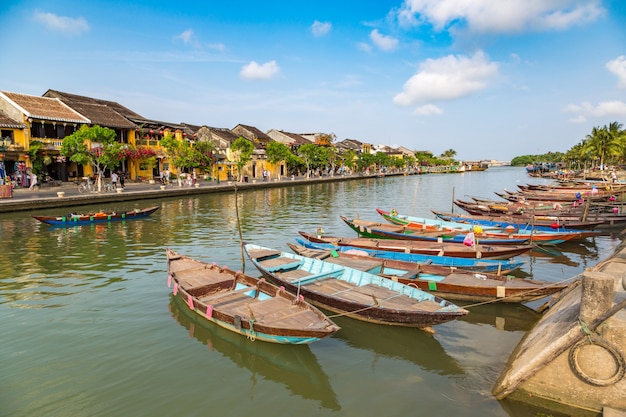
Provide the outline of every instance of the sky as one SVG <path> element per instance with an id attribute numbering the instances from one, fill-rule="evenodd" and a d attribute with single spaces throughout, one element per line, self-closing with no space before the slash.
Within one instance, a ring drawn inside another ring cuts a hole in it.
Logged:
<path id="1" fill-rule="evenodd" d="M 353 139 L 368 143 L 431 152 L 437 156 L 452 148 L 458 160 L 509 160 L 517 156 L 567 151 L 586 137 L 592 129 L 615 122 L 626 124 L 626 2 L 619 0 L 407 0 L 285 2 L 281 1 L 227 1 L 177 2 L 156 0 L 104 1 L 0 1 L 0 90 L 40 96 L 50 89 L 118 102 L 148 119 L 232 129 L 239 124 L 252 125 L 265 132 L 274 129 L 295 133 L 323 132 L 336 135 L 336 140 Z"/>

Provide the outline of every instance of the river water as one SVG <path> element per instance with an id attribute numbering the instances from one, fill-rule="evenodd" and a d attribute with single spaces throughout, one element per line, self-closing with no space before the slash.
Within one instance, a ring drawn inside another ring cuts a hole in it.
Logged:
<path id="1" fill-rule="evenodd" d="M 2 323 L 0 375 L 0 416 L 267 416 L 524 416 L 533 416 L 542 411 L 520 403 L 495 400 L 490 393 L 512 350 L 538 317 L 531 309 L 520 306 L 489 305 L 473 308 L 466 318 L 435 327 L 435 335 L 419 330 L 372 325 L 345 318 L 335 319 L 343 329 L 331 337 L 307 346 L 281 346 L 252 341 L 198 321 L 173 299 L 167 285 L 165 250 L 167 246 L 181 253 L 259 275 L 249 262 L 242 262 L 237 216 L 244 241 L 285 250 L 301 230 L 312 232 L 321 225 L 328 234 L 354 236 L 338 215 L 381 221 L 374 209 L 378 207 L 423 217 L 434 217 L 429 210 L 451 211 L 453 198 L 484 197 L 498 199 L 492 192 L 515 189 L 517 184 L 546 182 L 528 177 L 522 168 L 501 167 L 481 172 L 391 177 L 265 189 L 229 193 L 80 207 L 77 211 L 101 209 L 119 210 L 158 204 L 162 207 L 150 219 L 72 228 L 50 228 L 33 220 L 30 212 L 0 214 L 0 319 Z M 558 251 L 536 251 L 520 257 L 526 263 L 518 275 L 553 282 L 570 279 L 610 255 L 619 242 L 619 230 L 587 240 L 558 246 Z M 64 214 L 60 208 L 41 214 Z"/>

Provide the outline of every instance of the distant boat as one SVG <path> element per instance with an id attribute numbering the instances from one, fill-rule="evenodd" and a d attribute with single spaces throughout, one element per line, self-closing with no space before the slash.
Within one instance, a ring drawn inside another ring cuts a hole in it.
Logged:
<path id="1" fill-rule="evenodd" d="M 189 258 L 168 249 L 166 253 L 167 257 L 167 269 L 169 274 L 168 285 L 173 281 L 173 295 L 183 299 L 191 310 L 208 321 L 231 331 L 245 336 L 251 339 L 283 344 L 306 344 L 317 341 L 338 331 L 339 327 L 317 309 L 303 299 L 287 292 L 265 281 L 256 279 L 245 274 Z"/>
<path id="2" fill-rule="evenodd" d="M 72 213 L 60 216 L 32 216 L 37 220 L 44 223 L 55 226 L 78 226 L 124 220 L 142 219 L 148 217 L 160 208 L 159 206 L 155 206 L 142 209 L 135 209 L 128 211 L 123 211 L 119 212 L 115 211 L 86 213 L 82 214 Z"/>
<path id="3" fill-rule="evenodd" d="M 365 252 L 356 250 L 343 252 L 334 250 L 310 249 L 300 245 L 286 244 L 297 254 L 349 267 L 382 276 L 407 285 L 415 286 L 445 299 L 477 302 L 490 301 L 496 301 L 508 303 L 518 303 L 527 302 L 543 298 L 565 289 L 567 285 L 522 279 L 489 273 L 482 273 L 449 267 L 419 264 L 403 261 L 397 261 L 371 257 Z"/>
<path id="4" fill-rule="evenodd" d="M 450 321 L 467 314 L 468 311 L 440 298 L 414 287 L 405 285 L 395 281 L 351 268 L 287 252 L 283 252 L 251 244 L 245 244 L 244 248 L 249 258 L 264 277 L 276 284 L 284 286 L 288 291 L 304 296 L 317 306 L 348 317 L 373 323 L 397 326 L 425 328 Z"/>

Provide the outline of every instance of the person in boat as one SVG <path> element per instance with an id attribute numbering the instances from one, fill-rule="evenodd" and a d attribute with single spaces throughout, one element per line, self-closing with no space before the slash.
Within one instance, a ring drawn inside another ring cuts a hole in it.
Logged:
<path id="1" fill-rule="evenodd" d="M 391 216 L 395 217 L 399 214 L 398 213 L 395 208 L 392 208 L 390 214 L 391 212 Z"/>

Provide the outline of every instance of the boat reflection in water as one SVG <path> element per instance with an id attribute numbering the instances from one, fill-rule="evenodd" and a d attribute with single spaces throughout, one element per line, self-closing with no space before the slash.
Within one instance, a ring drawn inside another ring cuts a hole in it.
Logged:
<path id="1" fill-rule="evenodd" d="M 541 314 L 523 304 L 501 303 L 496 302 L 492 303 L 472 306 L 466 303 L 464 307 L 470 311 L 470 314 L 460 318 L 458 320 L 474 324 L 485 324 L 493 326 L 498 330 L 509 332 L 514 332 L 518 331 L 525 332 L 531 329 L 541 316 Z M 549 300 L 549 296 L 540 301 L 543 302 Z M 458 303 L 462 307 L 464 303 Z"/>
<path id="2" fill-rule="evenodd" d="M 250 370 L 255 381 L 258 374 L 264 378 L 284 385 L 290 392 L 305 399 L 317 401 L 322 407 L 333 410 L 341 409 L 328 377 L 320 366 L 315 355 L 311 351 L 308 345 L 281 345 L 249 340 L 245 337 L 202 321 L 196 314 L 191 313 L 179 298 L 170 296 L 169 310 L 173 318 L 189 331 L 190 336 L 207 345 L 213 352 L 217 352 L 240 367 L 244 367 Z"/>
<path id="3" fill-rule="evenodd" d="M 348 346 L 358 349 L 362 349 L 374 352 L 373 362 L 380 356 L 408 361 L 429 372 L 433 372 L 442 375 L 459 375 L 465 372 L 455 359 L 448 355 L 442 346 L 431 333 L 415 328 L 379 325 L 343 317 L 333 317 L 332 320 L 342 328 L 330 338 L 344 341 Z"/>

